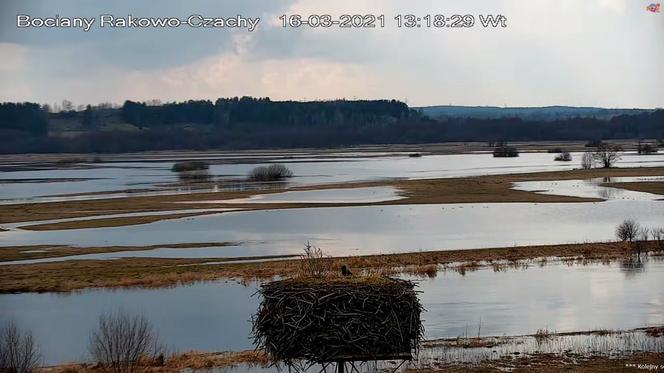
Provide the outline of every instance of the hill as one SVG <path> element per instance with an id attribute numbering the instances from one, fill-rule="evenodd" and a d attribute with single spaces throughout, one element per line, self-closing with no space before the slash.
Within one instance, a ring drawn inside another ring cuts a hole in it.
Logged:
<path id="1" fill-rule="evenodd" d="M 458 118 L 490 119 L 513 118 L 519 118 L 524 120 L 543 121 L 551 121 L 575 118 L 593 118 L 603 120 L 608 120 L 619 115 L 634 115 L 654 111 L 646 109 L 620 109 L 610 108 L 588 107 L 555 106 L 539 107 L 507 107 L 485 106 L 461 106 L 442 105 L 438 106 L 418 107 L 414 109 L 425 115 L 435 119 Z"/>

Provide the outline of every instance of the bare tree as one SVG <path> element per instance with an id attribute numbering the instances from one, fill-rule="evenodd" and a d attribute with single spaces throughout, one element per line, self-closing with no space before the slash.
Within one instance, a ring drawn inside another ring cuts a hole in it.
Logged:
<path id="1" fill-rule="evenodd" d="M 581 160 L 581 165 L 583 169 L 589 169 L 593 168 L 594 164 L 594 159 L 593 154 L 588 152 L 584 152 L 584 153 Z"/>
<path id="2" fill-rule="evenodd" d="M 21 373 L 29 373 L 34 371 L 39 367 L 41 358 L 38 348 L 30 331 L 21 331 L 14 322 L 7 322 L 0 330 L 0 371 L 4 372 Z"/>
<path id="3" fill-rule="evenodd" d="M 624 241 L 631 242 L 635 240 L 640 233 L 641 229 L 640 225 L 635 221 L 631 219 L 627 219 L 617 226 L 616 231 L 616 236 L 619 240 Z"/>
<path id="4" fill-rule="evenodd" d="M 652 238 L 655 242 L 658 248 L 660 249 L 664 249 L 664 228 L 652 228 L 651 231 Z"/>
<path id="5" fill-rule="evenodd" d="M 68 100 L 64 99 L 63 101 L 62 99 L 62 110 L 66 112 L 75 110 L 74 109 L 74 106 L 72 102 Z"/>
<path id="6" fill-rule="evenodd" d="M 301 274 L 304 276 L 316 278 L 323 278 L 329 273 L 331 266 L 331 261 L 326 259 L 321 248 L 315 247 L 308 242 L 305 245 L 304 252 L 301 258 Z"/>
<path id="7" fill-rule="evenodd" d="M 613 166 L 621 157 L 620 153 L 621 149 L 619 146 L 603 143 L 602 142 L 592 154 L 594 160 L 600 164 L 604 168 L 609 168 Z"/>
<path id="8" fill-rule="evenodd" d="M 115 373 L 133 373 L 139 371 L 142 359 L 154 359 L 162 350 L 159 344 L 158 339 L 149 320 L 143 315 L 131 315 L 124 311 L 120 310 L 113 313 L 104 314 L 99 317 L 97 328 L 91 333 L 89 350 L 92 356 L 105 370 Z"/>

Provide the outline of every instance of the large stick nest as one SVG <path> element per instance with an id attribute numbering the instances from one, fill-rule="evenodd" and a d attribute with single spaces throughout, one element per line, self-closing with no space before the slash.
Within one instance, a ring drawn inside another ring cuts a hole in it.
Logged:
<path id="1" fill-rule="evenodd" d="M 385 277 L 366 278 L 336 279 L 313 279 L 299 278 L 271 282 L 262 285 L 259 291 L 263 299 L 253 323 L 253 336 L 257 345 L 265 349 L 274 359 L 290 364 L 297 359 L 320 363 L 339 361 L 361 361 L 395 359 L 410 359 L 421 343 L 423 332 L 420 316 L 422 309 L 413 282 Z"/>

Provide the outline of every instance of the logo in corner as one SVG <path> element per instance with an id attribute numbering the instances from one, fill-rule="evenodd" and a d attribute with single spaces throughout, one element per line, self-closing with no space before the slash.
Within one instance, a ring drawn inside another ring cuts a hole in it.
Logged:
<path id="1" fill-rule="evenodd" d="M 652 3 L 646 7 L 646 10 L 655 13 L 660 13 L 660 3 Z"/>

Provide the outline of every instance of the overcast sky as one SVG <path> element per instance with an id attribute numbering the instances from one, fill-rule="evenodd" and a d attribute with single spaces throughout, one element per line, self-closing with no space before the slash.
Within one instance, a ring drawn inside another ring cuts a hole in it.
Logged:
<path id="1" fill-rule="evenodd" d="M 263 0 L 159 0 L 0 0 L 0 101 L 31 101 L 50 104 L 67 98 L 77 104 L 157 99 L 162 101 L 252 95 L 277 99 L 392 98 L 406 101 L 412 106 L 443 104 L 466 105 L 531 106 L 556 105 L 664 108 L 664 14 L 645 11 L 651 1 L 633 0 L 495 0 L 459 1 Z M 17 29 L 16 15 L 76 17 L 97 17 L 104 12 L 118 16 L 185 17 L 194 14 L 218 17 L 241 16 L 262 18 L 256 31 L 213 29 L 93 29 L 86 33 L 79 29 Z M 501 14 L 507 17 L 507 28 L 485 29 L 478 24 L 471 29 L 397 29 L 393 16 L 408 13 L 423 16 L 427 14 Z M 386 27 L 377 29 L 283 29 L 278 19 L 281 14 L 344 14 L 385 14 Z"/>

